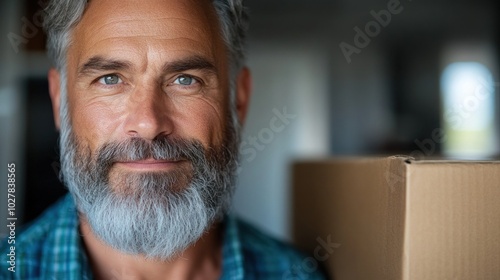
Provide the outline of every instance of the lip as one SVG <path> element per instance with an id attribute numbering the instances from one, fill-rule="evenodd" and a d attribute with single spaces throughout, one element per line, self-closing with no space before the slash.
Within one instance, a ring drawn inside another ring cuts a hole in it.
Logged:
<path id="1" fill-rule="evenodd" d="M 173 168 L 183 162 L 183 160 L 174 160 L 176 161 L 168 160 L 162 160 L 146 159 L 148 160 L 133 161 L 121 162 L 117 162 L 116 164 L 123 167 L 136 170 L 152 171 L 155 170 L 162 171 L 167 170 Z"/>

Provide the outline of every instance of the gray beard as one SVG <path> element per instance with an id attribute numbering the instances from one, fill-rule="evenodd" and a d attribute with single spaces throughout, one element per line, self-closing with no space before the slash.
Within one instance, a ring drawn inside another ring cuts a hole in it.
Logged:
<path id="1" fill-rule="evenodd" d="M 134 255 L 141 255 L 151 259 L 169 260 L 177 256 L 201 237 L 215 223 L 221 220 L 229 209 L 234 189 L 238 156 L 237 150 L 238 134 L 229 120 L 225 143 L 217 148 L 205 149 L 200 142 L 192 140 L 173 139 L 165 137 L 151 141 L 135 138 L 119 143 L 107 143 L 94 152 L 78 141 L 69 124 L 63 122 L 61 129 L 61 174 L 64 182 L 74 199 L 79 212 L 84 215 L 95 235 L 111 247 L 122 252 Z M 183 159 L 190 163 L 190 167 L 166 172 L 111 172 L 113 164 L 118 161 L 144 160 L 149 158 L 171 160 Z"/>

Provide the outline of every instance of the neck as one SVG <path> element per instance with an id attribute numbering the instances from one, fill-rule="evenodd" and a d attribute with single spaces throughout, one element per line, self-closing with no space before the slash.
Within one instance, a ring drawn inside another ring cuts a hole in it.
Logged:
<path id="1" fill-rule="evenodd" d="M 184 251 L 179 254 L 174 258 L 167 261 L 152 260 L 140 255 L 132 255 L 121 252 L 112 248 L 96 237 L 85 219 L 80 219 L 80 228 L 84 245 L 86 249 L 94 275 L 95 279 L 131 279 L 138 280 L 161 279 L 219 279 L 222 272 L 222 237 L 220 225 L 215 225 L 196 242 Z"/>

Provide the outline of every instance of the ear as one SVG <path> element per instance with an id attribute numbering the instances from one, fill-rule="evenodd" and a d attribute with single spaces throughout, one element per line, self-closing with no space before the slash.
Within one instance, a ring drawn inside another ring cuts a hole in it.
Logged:
<path id="1" fill-rule="evenodd" d="M 237 89 L 236 96 L 236 107 L 239 119 L 241 125 L 244 125 L 247 116 L 250 100 L 252 89 L 252 79 L 250 70 L 246 67 L 244 67 L 239 74 L 237 80 L 236 91 Z"/>
<path id="2" fill-rule="evenodd" d="M 56 69 L 52 68 L 49 71 L 48 75 L 49 89 L 50 96 L 52 103 L 54 121 L 56 126 L 56 129 L 59 130 L 60 128 L 60 94 L 61 90 L 60 85 L 60 74 Z"/>

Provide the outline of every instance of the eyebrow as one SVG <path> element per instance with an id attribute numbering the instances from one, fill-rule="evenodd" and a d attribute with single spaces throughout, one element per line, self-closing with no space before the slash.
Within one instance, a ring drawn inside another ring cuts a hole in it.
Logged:
<path id="1" fill-rule="evenodd" d="M 89 74 L 94 72 L 109 71 L 117 71 L 131 69 L 132 67 L 132 63 L 125 61 L 110 59 L 106 59 L 100 56 L 94 56 L 87 61 L 84 65 L 79 68 L 78 72 L 79 76 Z"/>
<path id="2" fill-rule="evenodd" d="M 168 73 L 172 73 L 183 72 L 189 70 L 206 70 L 206 71 L 214 74 L 217 73 L 217 69 L 214 64 L 205 58 L 200 56 L 192 56 L 187 58 L 171 62 L 165 64 L 162 70 L 164 74 Z"/>
<path id="3" fill-rule="evenodd" d="M 133 69 L 133 65 L 131 62 L 123 60 L 108 59 L 101 56 L 94 56 L 79 68 L 78 73 L 79 76 L 96 72 L 113 71 L 121 71 Z M 189 70 L 204 70 L 212 74 L 217 74 L 217 69 L 213 63 L 207 59 L 201 56 L 192 56 L 186 58 L 171 62 L 166 63 L 162 68 L 163 74 L 181 72 Z"/>

